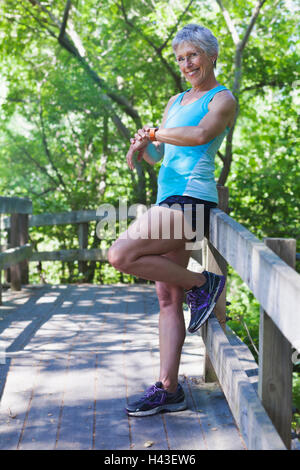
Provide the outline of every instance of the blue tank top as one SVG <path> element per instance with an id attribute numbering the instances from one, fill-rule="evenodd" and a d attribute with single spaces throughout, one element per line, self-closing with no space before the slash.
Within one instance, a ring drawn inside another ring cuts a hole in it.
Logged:
<path id="1" fill-rule="evenodd" d="M 214 174 L 215 169 L 214 158 L 216 153 L 229 129 L 227 126 L 225 131 L 204 145 L 194 146 L 178 146 L 169 144 L 165 144 L 165 152 L 163 161 L 161 165 L 158 177 L 158 190 L 156 204 L 158 204 L 168 197 L 175 195 L 184 195 L 213 202 L 218 203 L 218 196 Z M 184 95 L 188 90 L 180 94 L 169 109 L 164 128 L 169 128 L 189 126 L 198 126 L 200 121 L 208 112 L 208 105 L 216 93 L 228 89 L 224 86 L 220 85 L 210 90 L 200 98 L 194 102 L 186 105 L 180 105 Z"/>

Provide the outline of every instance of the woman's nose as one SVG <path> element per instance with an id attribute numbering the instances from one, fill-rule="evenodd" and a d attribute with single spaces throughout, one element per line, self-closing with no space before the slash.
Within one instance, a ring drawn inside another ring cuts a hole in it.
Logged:
<path id="1" fill-rule="evenodd" d="M 185 66 L 185 68 L 189 70 L 189 69 L 193 67 L 193 64 L 191 60 L 187 60 L 189 61 L 186 61 Z"/>
<path id="2" fill-rule="evenodd" d="M 192 58 L 191 56 L 187 56 L 184 60 L 184 64 L 187 66 L 191 66 L 193 61 L 192 62 Z"/>

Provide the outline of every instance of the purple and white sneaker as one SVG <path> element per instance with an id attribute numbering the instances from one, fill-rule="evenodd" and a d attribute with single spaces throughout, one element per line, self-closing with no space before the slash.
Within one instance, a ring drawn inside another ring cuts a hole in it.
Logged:
<path id="1" fill-rule="evenodd" d="M 153 415 L 158 413 L 161 411 L 167 411 L 172 412 L 185 410 L 187 407 L 184 392 L 180 384 L 178 384 L 177 389 L 175 393 L 170 393 L 165 390 L 161 382 L 156 382 L 155 384 L 148 388 L 144 395 L 138 400 L 130 404 L 126 407 L 126 411 L 129 416 L 134 416 L 139 417 Z"/>
<path id="2" fill-rule="evenodd" d="M 191 312 L 191 318 L 188 330 L 191 333 L 196 332 L 207 320 L 211 314 L 222 291 L 225 284 L 225 278 L 224 276 L 205 271 L 202 271 L 208 281 L 203 286 L 199 287 L 195 286 L 186 293 L 186 300 Z"/>

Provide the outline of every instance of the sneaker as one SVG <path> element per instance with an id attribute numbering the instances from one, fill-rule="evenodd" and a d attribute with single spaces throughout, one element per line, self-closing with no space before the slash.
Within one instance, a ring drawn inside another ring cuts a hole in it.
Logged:
<path id="1" fill-rule="evenodd" d="M 147 416 L 156 414 L 162 411 L 168 411 L 173 412 L 185 410 L 187 407 L 184 392 L 180 384 L 178 384 L 177 389 L 175 393 L 170 393 L 165 390 L 161 382 L 156 382 L 155 384 L 148 388 L 143 396 L 138 400 L 130 404 L 126 407 L 126 411 L 129 416 Z"/>
<path id="2" fill-rule="evenodd" d="M 196 286 L 189 290 L 186 295 L 186 300 L 191 312 L 191 318 L 188 330 L 191 333 L 196 332 L 207 320 L 211 314 L 222 291 L 225 284 L 225 277 L 221 275 L 217 275 L 210 272 L 204 271 L 203 273 L 207 279 L 207 281 L 203 286 L 199 287 Z"/>

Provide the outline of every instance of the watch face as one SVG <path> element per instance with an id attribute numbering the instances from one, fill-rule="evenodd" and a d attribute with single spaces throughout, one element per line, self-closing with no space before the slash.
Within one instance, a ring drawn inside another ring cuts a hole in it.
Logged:
<path id="1" fill-rule="evenodd" d="M 150 139 L 153 140 L 155 139 L 155 133 L 157 129 L 155 128 L 150 128 L 150 132 L 149 136 L 150 134 Z"/>

